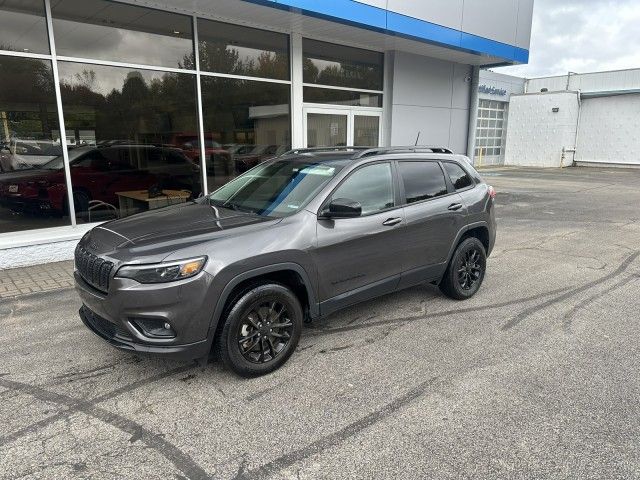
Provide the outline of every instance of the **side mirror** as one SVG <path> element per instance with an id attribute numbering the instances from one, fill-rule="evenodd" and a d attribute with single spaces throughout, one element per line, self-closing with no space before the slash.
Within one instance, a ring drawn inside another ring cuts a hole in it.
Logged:
<path id="1" fill-rule="evenodd" d="M 353 218 L 360 217 L 362 213 L 362 207 L 360 203 L 350 199 L 342 198 L 338 198 L 331 201 L 329 205 L 324 208 L 321 214 L 321 218 Z"/>

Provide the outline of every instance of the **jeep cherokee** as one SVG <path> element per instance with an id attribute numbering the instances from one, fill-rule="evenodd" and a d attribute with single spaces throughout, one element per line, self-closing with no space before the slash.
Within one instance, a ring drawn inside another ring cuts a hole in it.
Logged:
<path id="1" fill-rule="evenodd" d="M 105 223 L 89 231 L 78 244 L 75 254 L 75 283 L 83 304 L 79 314 L 88 328 L 114 346 L 130 351 L 161 353 L 200 359 L 215 351 L 234 372 L 246 376 L 261 375 L 280 367 L 296 349 L 304 322 L 319 318 L 356 303 L 426 282 L 437 284 L 445 295 L 459 301 L 475 295 L 484 279 L 487 257 L 494 246 L 496 231 L 494 204 L 495 191 L 483 181 L 467 158 L 443 148 L 409 147 L 363 149 L 342 147 L 335 148 L 294 150 L 257 166 L 208 195 L 190 202 Z"/>

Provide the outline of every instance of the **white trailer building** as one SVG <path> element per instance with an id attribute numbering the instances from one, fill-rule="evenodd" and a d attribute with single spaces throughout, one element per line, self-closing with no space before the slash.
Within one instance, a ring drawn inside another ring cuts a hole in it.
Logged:
<path id="1" fill-rule="evenodd" d="M 510 105 L 510 123 L 506 141 L 505 164 L 548 167 L 581 165 L 640 166 L 640 69 L 579 74 L 571 73 L 567 75 L 526 80 L 525 94 L 511 96 Z"/>

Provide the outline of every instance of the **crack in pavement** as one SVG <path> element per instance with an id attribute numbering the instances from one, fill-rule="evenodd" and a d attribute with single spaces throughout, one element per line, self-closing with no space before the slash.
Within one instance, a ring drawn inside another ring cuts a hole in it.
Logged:
<path id="1" fill-rule="evenodd" d="M 94 405 L 116 397 L 146 385 L 176 374 L 180 374 L 195 368 L 193 364 L 190 364 L 157 374 L 153 376 L 130 383 L 119 388 L 90 400 L 78 400 Z M 73 409 L 69 408 L 51 416 L 31 424 L 21 429 L 4 436 L 0 436 L 0 447 L 12 442 L 24 436 L 37 431 L 53 423 L 66 417 L 69 413 L 73 413 Z M 5 387 L 11 390 L 16 391 L 9 387 Z"/>
<path id="2" fill-rule="evenodd" d="M 377 410 L 333 433 L 317 440 L 299 449 L 287 453 L 254 469 L 246 470 L 242 467 L 234 478 L 238 480 L 243 479 L 261 479 L 279 472 L 343 442 L 355 436 L 362 431 L 383 420 L 420 397 L 437 381 L 439 377 L 433 377 L 418 385 L 403 395 Z"/>
<path id="3" fill-rule="evenodd" d="M 161 436 L 154 433 L 136 422 L 125 417 L 97 406 L 91 401 L 79 400 L 69 396 L 49 391 L 39 387 L 20 382 L 0 378 L 0 386 L 24 393 L 42 401 L 59 404 L 68 407 L 67 412 L 79 412 L 97 419 L 133 436 L 138 436 L 141 441 L 167 459 L 189 479 L 209 479 L 207 473 L 187 454 Z"/>
<path id="4" fill-rule="evenodd" d="M 535 313 L 543 309 L 566 300 L 575 295 L 581 293 L 601 284 L 613 279 L 623 274 L 638 257 L 640 255 L 640 251 L 635 251 L 622 262 L 616 270 L 606 275 L 579 287 L 573 288 L 565 293 L 540 304 L 527 308 L 511 319 L 500 329 L 503 331 L 507 331 L 513 328 Z"/>

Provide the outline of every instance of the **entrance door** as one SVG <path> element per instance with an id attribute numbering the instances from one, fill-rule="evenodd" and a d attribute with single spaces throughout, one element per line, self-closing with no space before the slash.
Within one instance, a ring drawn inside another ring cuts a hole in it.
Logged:
<path id="1" fill-rule="evenodd" d="M 304 124 L 305 144 L 307 148 L 319 147 L 350 146 L 377 147 L 381 144 L 381 112 L 354 108 L 339 108 L 305 107 L 304 112 Z"/>

